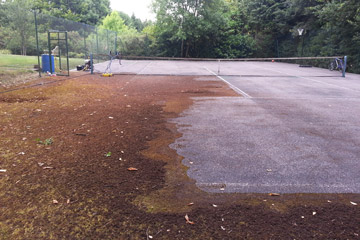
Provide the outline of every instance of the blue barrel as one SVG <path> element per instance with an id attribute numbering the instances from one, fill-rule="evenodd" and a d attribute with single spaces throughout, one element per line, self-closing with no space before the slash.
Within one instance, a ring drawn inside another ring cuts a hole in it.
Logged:
<path id="1" fill-rule="evenodd" d="M 49 55 L 47 54 L 43 54 L 42 57 L 42 72 L 51 72 L 50 69 L 50 62 Z M 51 60 L 52 70 L 53 74 L 55 71 L 55 66 L 54 57 L 55 56 L 51 55 Z"/>

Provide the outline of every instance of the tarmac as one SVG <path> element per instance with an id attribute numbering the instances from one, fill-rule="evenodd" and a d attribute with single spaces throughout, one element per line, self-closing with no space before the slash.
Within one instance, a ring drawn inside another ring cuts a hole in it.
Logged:
<path id="1" fill-rule="evenodd" d="M 183 135 L 170 146 L 184 157 L 183 164 L 188 166 L 188 176 L 196 181 L 196 185 L 203 191 L 225 193 L 360 193 L 360 75 L 347 74 L 345 78 L 341 77 L 341 73 L 319 68 L 301 68 L 296 64 L 265 62 L 195 62 L 169 61 L 123 61 L 121 66 L 118 62 L 112 62 L 112 72 L 120 74 L 160 75 L 194 75 L 199 80 L 223 81 L 238 93 L 239 97 L 196 98 L 195 104 L 178 118 L 170 120 L 177 124 L 178 130 Z M 96 65 L 95 69 L 101 72 L 101 65 Z"/>

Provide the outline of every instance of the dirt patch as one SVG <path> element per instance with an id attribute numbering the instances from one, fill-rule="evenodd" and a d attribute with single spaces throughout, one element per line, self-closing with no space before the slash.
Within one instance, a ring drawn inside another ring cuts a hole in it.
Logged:
<path id="1" fill-rule="evenodd" d="M 86 75 L 71 79 L 61 78 L 42 79 L 46 84 L 26 88 L 0 95 L 0 142 L 0 169 L 7 171 L 0 173 L 0 239 L 151 239 L 205 239 L 359 239 L 360 209 L 350 202 L 360 203 L 360 195 L 350 194 L 321 195 L 317 194 L 292 194 L 271 197 L 265 194 L 211 194 L 200 191 L 186 174 L 186 167 L 181 164 L 182 158 L 167 146 L 180 136 L 174 124 L 170 124 L 167 120 L 176 117 L 193 103 L 192 97 L 212 96 L 236 96 L 223 82 L 205 81 L 194 81 L 195 77 L 122 75 L 109 78 Z M 185 219 L 186 214 L 194 224 L 187 223 Z M 129 168 L 138 169 L 132 172 Z"/>

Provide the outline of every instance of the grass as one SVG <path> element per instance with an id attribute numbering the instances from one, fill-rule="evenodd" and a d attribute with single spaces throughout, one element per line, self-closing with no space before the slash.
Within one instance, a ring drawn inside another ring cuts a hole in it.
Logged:
<path id="1" fill-rule="evenodd" d="M 12 70 L 17 69 L 33 69 L 34 65 L 35 65 L 38 63 L 37 58 L 36 56 L 26 56 L 12 55 L 8 55 L 0 54 L 0 68 Z"/>
<path id="2" fill-rule="evenodd" d="M 8 70 L 29 69 L 33 69 L 34 65 L 38 65 L 38 60 L 37 56 L 28 56 L 14 55 L 0 54 L 0 70 Z M 74 69 L 77 65 L 84 64 L 84 59 L 80 58 L 69 58 L 69 67 L 70 69 Z M 65 64 L 66 62 L 66 58 L 62 58 L 62 63 Z"/>

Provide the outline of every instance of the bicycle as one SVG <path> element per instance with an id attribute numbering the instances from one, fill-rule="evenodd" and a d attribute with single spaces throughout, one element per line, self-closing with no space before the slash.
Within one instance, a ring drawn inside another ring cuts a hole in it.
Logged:
<path id="1" fill-rule="evenodd" d="M 339 58 L 335 58 L 329 65 L 329 69 L 330 71 L 337 70 L 341 72 L 341 70 L 342 72 L 344 67 L 343 60 Z"/>

